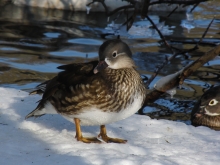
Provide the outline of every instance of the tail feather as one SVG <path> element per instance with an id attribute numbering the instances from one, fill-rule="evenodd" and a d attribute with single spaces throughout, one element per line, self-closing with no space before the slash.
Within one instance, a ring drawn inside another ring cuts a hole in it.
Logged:
<path id="1" fill-rule="evenodd" d="M 41 95 L 45 92 L 40 89 L 37 90 L 35 90 L 29 93 L 29 95 L 33 95 L 37 94 Z"/>
<path id="2" fill-rule="evenodd" d="M 36 109 L 29 113 L 25 118 L 26 119 L 30 118 L 31 117 L 39 117 L 46 114 L 57 114 L 57 111 L 52 104 L 48 101 L 44 103 L 45 102 L 41 102 L 43 101 L 41 100 Z"/>
<path id="3" fill-rule="evenodd" d="M 26 119 L 30 118 L 31 117 L 36 117 L 34 118 L 39 117 L 46 114 L 41 110 L 39 110 L 38 108 L 34 110 L 28 114 L 25 118 Z"/>

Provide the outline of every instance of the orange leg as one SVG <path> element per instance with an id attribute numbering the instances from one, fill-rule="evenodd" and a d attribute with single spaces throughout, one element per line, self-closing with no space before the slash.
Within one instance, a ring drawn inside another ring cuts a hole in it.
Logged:
<path id="1" fill-rule="evenodd" d="M 116 138 L 112 138 L 107 136 L 107 133 L 105 125 L 101 125 L 100 128 L 100 135 L 99 133 L 98 137 L 101 137 L 103 141 L 104 141 L 108 143 L 126 143 L 127 141 L 127 140 Z"/>
<path id="2" fill-rule="evenodd" d="M 76 134 L 75 138 L 79 141 L 81 141 L 85 143 L 101 143 L 101 141 L 100 141 L 95 137 L 87 138 L 89 137 L 83 137 L 82 134 L 80 124 L 80 120 L 78 118 L 74 118 L 74 120 L 76 128 Z"/>
<path id="3" fill-rule="evenodd" d="M 83 137 L 82 134 L 80 124 L 80 119 L 76 118 L 74 118 L 74 120 L 76 128 L 76 134 L 75 138 L 79 141 L 81 141 L 85 143 L 101 143 L 102 141 L 95 137 Z M 102 138 L 101 139 L 107 143 L 126 143 L 127 141 L 127 140 L 116 138 L 112 138 L 107 136 L 107 133 L 105 125 L 101 125 L 100 128 L 100 134 L 97 136 Z"/>

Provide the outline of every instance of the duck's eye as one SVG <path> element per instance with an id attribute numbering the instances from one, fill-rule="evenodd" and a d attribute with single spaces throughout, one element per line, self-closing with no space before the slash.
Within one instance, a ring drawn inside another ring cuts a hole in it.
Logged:
<path id="1" fill-rule="evenodd" d="M 112 54 L 113 57 L 115 58 L 117 56 L 117 52 L 115 50 Z"/>
<path id="2" fill-rule="evenodd" d="M 218 102 L 216 99 L 212 99 L 209 103 L 210 106 L 216 105 Z"/>

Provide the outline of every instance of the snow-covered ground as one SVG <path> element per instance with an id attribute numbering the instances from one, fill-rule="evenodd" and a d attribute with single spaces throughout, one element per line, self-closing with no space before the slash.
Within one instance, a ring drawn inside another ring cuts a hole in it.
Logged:
<path id="1" fill-rule="evenodd" d="M 127 144 L 115 144 L 111 143 L 93 144 L 86 144 L 76 141 L 75 137 L 75 128 L 73 124 L 58 115 L 46 115 L 36 119 L 24 120 L 25 115 L 34 109 L 36 105 L 36 101 L 40 100 L 40 96 L 28 96 L 28 93 L 14 89 L 4 88 L 0 88 L 0 165 L 28 165 L 33 164 L 40 165 L 88 165 L 92 164 L 99 165 L 218 165 L 220 162 L 220 132 L 204 127 L 195 127 L 178 122 L 163 120 L 154 120 L 144 116 L 134 115 L 129 118 L 107 126 L 108 136 L 123 138 L 128 140 Z M 84 136 L 96 136 L 99 132 L 99 127 L 82 127 Z"/>

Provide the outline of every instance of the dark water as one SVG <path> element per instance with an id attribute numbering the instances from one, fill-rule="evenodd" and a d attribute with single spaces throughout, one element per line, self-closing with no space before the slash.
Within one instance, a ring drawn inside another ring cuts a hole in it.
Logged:
<path id="1" fill-rule="evenodd" d="M 54 76 L 59 71 L 56 67 L 63 64 L 67 64 L 73 62 L 84 62 L 97 59 L 97 53 L 99 46 L 104 41 L 103 34 L 108 33 L 112 33 L 111 27 L 106 28 L 111 22 L 112 17 L 108 23 L 104 13 L 91 13 L 88 15 L 84 12 L 77 12 L 56 10 L 42 9 L 26 7 L 22 8 L 9 4 L 0 6 L 0 87 L 9 87 L 28 91 L 32 90 L 36 85 Z M 219 84 L 220 80 L 220 58 L 218 57 L 206 64 L 198 70 L 191 76 L 186 79 L 182 88 L 177 90 L 177 94 L 172 99 L 168 94 L 163 96 L 150 106 L 145 108 L 144 112 L 154 118 L 164 118 L 172 120 L 179 120 L 189 123 L 189 114 L 197 98 L 203 94 L 203 89 L 210 87 L 208 86 Z M 200 4 L 193 13 L 194 21 L 187 20 L 186 12 L 175 13 L 168 18 L 164 17 L 170 13 L 164 12 L 149 13 L 155 23 L 161 23 L 164 25 L 161 31 L 167 38 L 176 40 L 187 41 L 198 41 L 213 17 L 216 18 L 206 36 L 204 41 L 216 44 L 220 43 L 220 7 L 220 3 L 216 1 Z M 152 75 L 156 67 L 162 63 L 166 56 L 172 56 L 171 52 L 161 43 L 158 34 L 149 28 L 150 23 L 137 18 L 128 35 L 124 32 L 120 33 L 123 40 L 128 43 L 134 53 L 134 59 L 141 74 L 148 77 Z M 158 79 L 166 75 L 171 74 L 181 69 L 189 63 L 195 60 L 205 52 L 213 48 L 213 44 L 199 46 L 198 50 L 185 56 L 179 56 L 173 60 L 165 67 L 151 84 L 150 90 Z M 187 49 L 193 47 L 193 44 L 183 44 L 175 42 L 171 45 L 181 48 Z M 125 20 L 121 18 L 115 23 L 121 23 Z M 115 38 L 115 36 L 111 35 L 106 38 Z"/>

